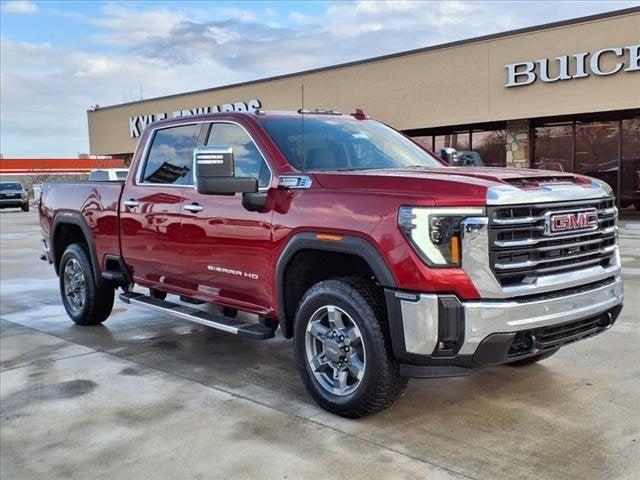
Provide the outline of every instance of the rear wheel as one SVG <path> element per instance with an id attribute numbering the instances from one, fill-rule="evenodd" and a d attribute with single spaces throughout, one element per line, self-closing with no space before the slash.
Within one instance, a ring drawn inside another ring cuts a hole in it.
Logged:
<path id="1" fill-rule="evenodd" d="M 362 417 L 387 408 L 404 392 L 408 379 L 400 376 L 398 364 L 393 358 L 386 322 L 386 313 L 379 287 L 367 280 L 358 278 L 343 278 L 316 283 L 305 295 L 296 313 L 294 329 L 294 340 L 297 366 L 306 388 L 317 403 L 328 411 L 349 418 Z"/>
<path id="2" fill-rule="evenodd" d="M 63 304 L 69 316 L 78 325 L 96 325 L 105 321 L 111 313 L 114 301 L 114 288 L 106 283 L 96 284 L 93 268 L 83 244 L 76 243 L 68 246 L 62 256 L 59 268 L 59 283 Z"/>
<path id="3" fill-rule="evenodd" d="M 553 350 L 520 360 L 515 361 L 508 364 L 509 365 L 517 367 L 521 366 L 525 366 L 533 364 L 548 358 L 556 353 L 559 350 Z"/>

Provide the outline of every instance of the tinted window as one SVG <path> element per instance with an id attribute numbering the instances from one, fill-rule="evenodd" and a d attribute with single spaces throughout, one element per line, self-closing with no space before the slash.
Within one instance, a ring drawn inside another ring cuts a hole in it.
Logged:
<path id="1" fill-rule="evenodd" d="M 0 183 L 0 191 L 11 190 L 23 190 L 23 188 L 21 184 L 17 183 Z"/>
<path id="2" fill-rule="evenodd" d="M 128 173 L 128 171 L 117 171 L 116 174 L 116 178 L 120 180 L 126 180 Z"/>
<path id="3" fill-rule="evenodd" d="M 442 167 L 441 163 L 414 143 L 396 131 L 378 122 L 357 120 L 344 117 L 334 118 L 323 118 L 313 117 L 301 118 L 265 118 L 260 121 L 274 140 L 291 165 L 300 170 L 356 170 L 398 168 L 427 167 L 435 168 Z"/>
<path id="4" fill-rule="evenodd" d="M 101 170 L 97 171 L 90 172 L 89 181 L 108 181 L 109 177 L 108 172 Z"/>
<path id="5" fill-rule="evenodd" d="M 143 182 L 181 185 L 192 184 L 191 172 L 193 151 L 195 147 L 200 129 L 200 125 L 185 125 L 183 126 L 175 127 L 158 130 L 155 134 L 152 145 L 147 158 L 143 176 Z"/>
<path id="6" fill-rule="evenodd" d="M 253 177 L 259 179 L 259 187 L 268 187 L 270 179 L 270 172 L 265 161 L 251 138 L 243 128 L 234 124 L 218 123 L 213 125 L 207 144 L 210 146 L 232 146 L 235 166 L 235 175 L 239 177 Z"/>

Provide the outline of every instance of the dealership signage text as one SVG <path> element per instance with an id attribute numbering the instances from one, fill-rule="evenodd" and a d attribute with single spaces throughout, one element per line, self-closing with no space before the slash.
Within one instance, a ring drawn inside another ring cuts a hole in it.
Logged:
<path id="1" fill-rule="evenodd" d="M 217 112 L 250 111 L 254 111 L 261 108 L 261 101 L 257 99 L 252 99 L 247 102 L 236 102 L 219 105 L 192 108 L 188 109 L 175 110 L 170 114 L 174 118 L 184 117 L 194 115 Z M 129 118 L 129 134 L 131 138 L 139 137 L 144 129 L 150 124 L 157 121 L 165 119 L 169 117 L 168 113 L 159 113 L 135 116 Z"/>
<path id="2" fill-rule="evenodd" d="M 547 83 L 589 77 L 590 75 L 601 76 L 613 75 L 621 71 L 628 72 L 640 71 L 640 44 L 623 47 L 604 48 L 593 53 L 587 52 L 582 52 L 569 55 L 559 56 L 552 60 L 546 58 L 510 64 L 506 64 L 507 74 L 507 80 L 506 87 L 514 87 L 532 84 L 537 80 Z M 610 60 L 615 58 L 615 63 L 603 66 L 607 58 Z M 549 73 L 552 68 L 555 74 Z"/>

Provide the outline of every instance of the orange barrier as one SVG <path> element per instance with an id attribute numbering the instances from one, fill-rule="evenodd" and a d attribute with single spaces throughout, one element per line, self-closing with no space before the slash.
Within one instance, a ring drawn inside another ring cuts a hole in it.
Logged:
<path id="1" fill-rule="evenodd" d="M 89 173 L 91 170 L 99 168 L 120 168 L 125 167 L 125 158 L 100 159 L 94 158 L 0 158 L 0 174 L 9 175 L 66 174 L 80 174 Z"/>

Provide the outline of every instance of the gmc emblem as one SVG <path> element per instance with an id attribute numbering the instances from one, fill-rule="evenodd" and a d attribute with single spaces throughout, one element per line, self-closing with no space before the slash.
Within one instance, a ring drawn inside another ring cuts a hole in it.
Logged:
<path id="1" fill-rule="evenodd" d="M 548 215 L 548 219 L 546 227 L 547 233 L 562 233 L 570 231 L 583 230 L 594 230 L 598 228 L 598 218 L 596 209 L 585 210 L 585 211 L 565 213 L 551 213 Z"/>

